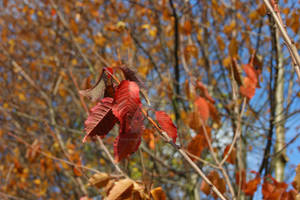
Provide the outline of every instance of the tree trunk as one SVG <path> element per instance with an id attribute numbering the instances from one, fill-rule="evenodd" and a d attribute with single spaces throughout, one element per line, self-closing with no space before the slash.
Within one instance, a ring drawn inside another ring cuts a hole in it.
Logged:
<path id="1" fill-rule="evenodd" d="M 276 70 L 276 75 L 275 80 L 276 78 L 275 89 L 276 93 L 275 94 L 275 119 L 276 137 L 275 152 L 277 152 L 283 149 L 285 144 L 285 129 L 284 124 L 285 126 L 284 109 L 284 75 L 283 58 L 279 37 L 279 31 L 276 27 L 275 31 L 276 49 L 276 59 L 277 63 Z M 284 181 L 284 171 L 286 162 L 286 158 L 285 151 L 283 151 L 275 158 L 274 162 L 275 172 L 275 177 L 277 181 Z"/>

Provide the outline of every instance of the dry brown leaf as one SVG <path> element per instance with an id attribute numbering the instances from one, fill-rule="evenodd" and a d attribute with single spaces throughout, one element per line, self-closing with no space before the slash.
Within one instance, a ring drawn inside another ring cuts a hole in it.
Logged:
<path id="1" fill-rule="evenodd" d="M 130 179 L 126 178 L 127 179 L 123 179 L 115 183 L 113 187 L 110 191 L 107 197 L 107 200 L 118 200 L 125 199 L 131 196 L 132 191 L 134 183 L 135 182 Z"/>
<path id="2" fill-rule="evenodd" d="M 95 174 L 91 177 L 90 177 L 88 181 L 88 185 L 98 187 L 96 188 L 101 188 L 107 185 L 108 181 L 110 180 L 110 176 L 108 174 L 104 173 L 98 173 L 96 174 Z"/>

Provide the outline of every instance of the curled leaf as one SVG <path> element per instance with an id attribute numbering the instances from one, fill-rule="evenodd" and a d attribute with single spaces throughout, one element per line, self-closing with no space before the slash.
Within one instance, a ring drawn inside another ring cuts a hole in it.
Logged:
<path id="1" fill-rule="evenodd" d="M 103 70 L 102 70 L 98 79 L 95 85 L 88 89 L 82 90 L 79 91 L 80 94 L 87 97 L 92 101 L 94 102 L 102 98 L 104 94 L 105 89 L 105 85 L 103 81 L 101 81 L 104 73 L 103 74 Z"/>

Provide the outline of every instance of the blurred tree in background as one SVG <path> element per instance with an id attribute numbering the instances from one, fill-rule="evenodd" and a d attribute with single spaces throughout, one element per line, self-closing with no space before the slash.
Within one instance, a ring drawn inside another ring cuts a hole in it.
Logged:
<path id="1" fill-rule="evenodd" d="M 138 151 L 118 164 L 111 163 L 114 139 L 118 133 L 117 126 L 103 139 L 81 143 L 84 136 L 84 123 L 90 108 L 97 105 L 79 94 L 79 90 L 90 88 L 96 81 L 104 67 L 115 69 L 123 65 L 129 66 L 143 81 L 151 106 L 143 98 L 142 102 L 149 115 L 155 119 L 153 110 L 162 110 L 169 114 L 178 130 L 177 144 L 185 151 L 227 199 L 258 199 L 295 198 L 300 183 L 299 176 L 292 186 L 299 158 L 299 87 L 293 61 L 273 19 L 262 1 L 213 0 L 209 1 L 193 0 L 188 1 L 172 0 L 67 0 L 1 0 L 0 5 L 0 157 L 0 197 L 4 199 L 78 199 L 82 197 L 90 198 L 105 195 L 105 191 L 88 185 L 88 178 L 99 171 L 117 176 L 116 166 L 132 179 L 141 181 L 149 191 L 157 187 L 162 187 L 168 199 L 206 199 L 217 198 L 202 179 L 176 150 L 162 140 L 148 121 L 144 122 L 146 128 L 142 135 L 142 143 Z M 289 35 L 299 50 L 300 12 L 299 1 L 279 1 L 281 17 Z M 123 79 L 122 74 L 118 71 L 116 77 Z M 229 150 L 228 159 L 223 158 Z M 156 197 L 152 194 L 153 199 L 164 199 Z"/>

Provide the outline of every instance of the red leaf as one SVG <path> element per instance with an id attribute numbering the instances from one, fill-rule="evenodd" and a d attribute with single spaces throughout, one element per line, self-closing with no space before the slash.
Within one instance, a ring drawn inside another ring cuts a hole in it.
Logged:
<path id="1" fill-rule="evenodd" d="M 124 118 L 127 115 L 133 116 L 141 104 L 141 103 L 139 95 L 139 86 L 134 82 L 126 80 L 123 80 L 117 88 L 115 92 L 114 103 L 114 105 L 112 109 L 113 110 L 113 114 L 120 120 L 121 124 L 122 124 Z"/>
<path id="2" fill-rule="evenodd" d="M 207 141 L 205 139 L 205 137 L 200 134 L 197 135 L 193 138 L 192 139 L 189 143 L 187 147 L 188 152 L 194 155 L 195 156 L 200 157 L 202 152 L 205 147 L 203 144 L 203 142 Z M 195 158 L 191 156 L 191 158 L 194 162 L 196 160 Z"/>
<path id="3" fill-rule="evenodd" d="M 212 103 L 213 103 L 214 105 L 215 101 L 210 95 L 208 92 L 207 88 L 205 86 L 202 82 L 198 81 L 197 82 L 197 88 L 199 88 L 202 94 L 200 94 Z"/>
<path id="4" fill-rule="evenodd" d="M 208 120 L 210 112 L 209 114 L 209 106 L 205 99 L 201 97 L 198 97 L 195 102 L 197 112 L 200 114 L 200 118 L 204 121 L 204 123 Z"/>
<path id="5" fill-rule="evenodd" d="M 135 152 L 138 148 L 140 144 L 141 140 L 141 135 L 139 134 L 120 134 L 116 139 L 114 143 L 114 153 L 115 161 L 118 162 L 123 159 L 127 157 L 131 154 Z"/>
<path id="6" fill-rule="evenodd" d="M 166 132 L 170 138 L 172 138 L 174 143 L 176 142 L 177 134 L 177 129 L 175 125 L 173 123 L 171 119 L 168 114 L 167 114 L 163 111 L 156 111 L 155 114 L 157 120 L 162 129 L 162 130 Z"/>
<path id="7" fill-rule="evenodd" d="M 120 129 L 119 135 L 116 139 L 114 143 L 114 153 L 115 161 L 118 162 L 136 151 L 140 145 L 142 132 L 144 131 L 143 119 L 143 115 L 139 109 L 135 112 L 133 116 L 128 116 L 128 112 L 126 117 L 121 124 Z"/>
<path id="8" fill-rule="evenodd" d="M 144 88 L 145 88 L 145 87 L 141 79 L 138 77 L 137 72 L 136 72 L 132 69 L 128 67 L 124 66 L 120 66 L 122 67 L 119 67 L 122 71 L 127 81 L 128 80 L 133 81 L 137 83 L 139 87 Z"/>
<path id="9" fill-rule="evenodd" d="M 218 125 L 220 122 L 220 115 L 218 111 L 214 105 L 215 104 L 213 104 L 209 102 L 207 102 L 209 107 L 209 112 L 211 116 L 212 120 L 214 120 Z"/>
<path id="10" fill-rule="evenodd" d="M 236 150 L 234 146 L 231 152 L 226 161 L 227 162 L 231 164 L 235 164 L 236 158 Z M 223 157 L 225 157 L 227 154 L 230 148 L 231 144 L 230 144 L 228 145 L 227 145 L 224 151 L 224 153 Z"/>
<path id="11" fill-rule="evenodd" d="M 255 176 L 257 177 L 253 179 L 246 183 L 244 190 L 243 190 L 246 195 L 253 196 L 256 191 L 259 184 L 260 184 L 260 180 L 261 180 L 260 176 Z"/>
<path id="12" fill-rule="evenodd" d="M 257 73 L 252 64 L 245 64 L 243 67 L 244 70 L 248 78 L 251 79 L 255 86 L 256 87 L 258 83 L 258 77 Z"/>
<path id="13" fill-rule="evenodd" d="M 103 99 L 97 104 L 97 105 L 92 108 L 88 117 L 86 121 L 85 122 L 85 128 L 86 134 L 83 140 L 84 143 L 88 137 L 92 137 L 96 135 L 103 136 L 105 136 L 113 127 L 117 121 L 117 119 L 113 114 L 112 112 L 113 100 L 112 98 L 107 97 Z"/>
<path id="14" fill-rule="evenodd" d="M 245 77 L 243 86 L 240 87 L 240 92 L 243 96 L 249 98 L 247 99 L 251 99 L 255 94 L 255 89 L 256 85 L 255 84 L 250 78 L 246 77 Z"/>

